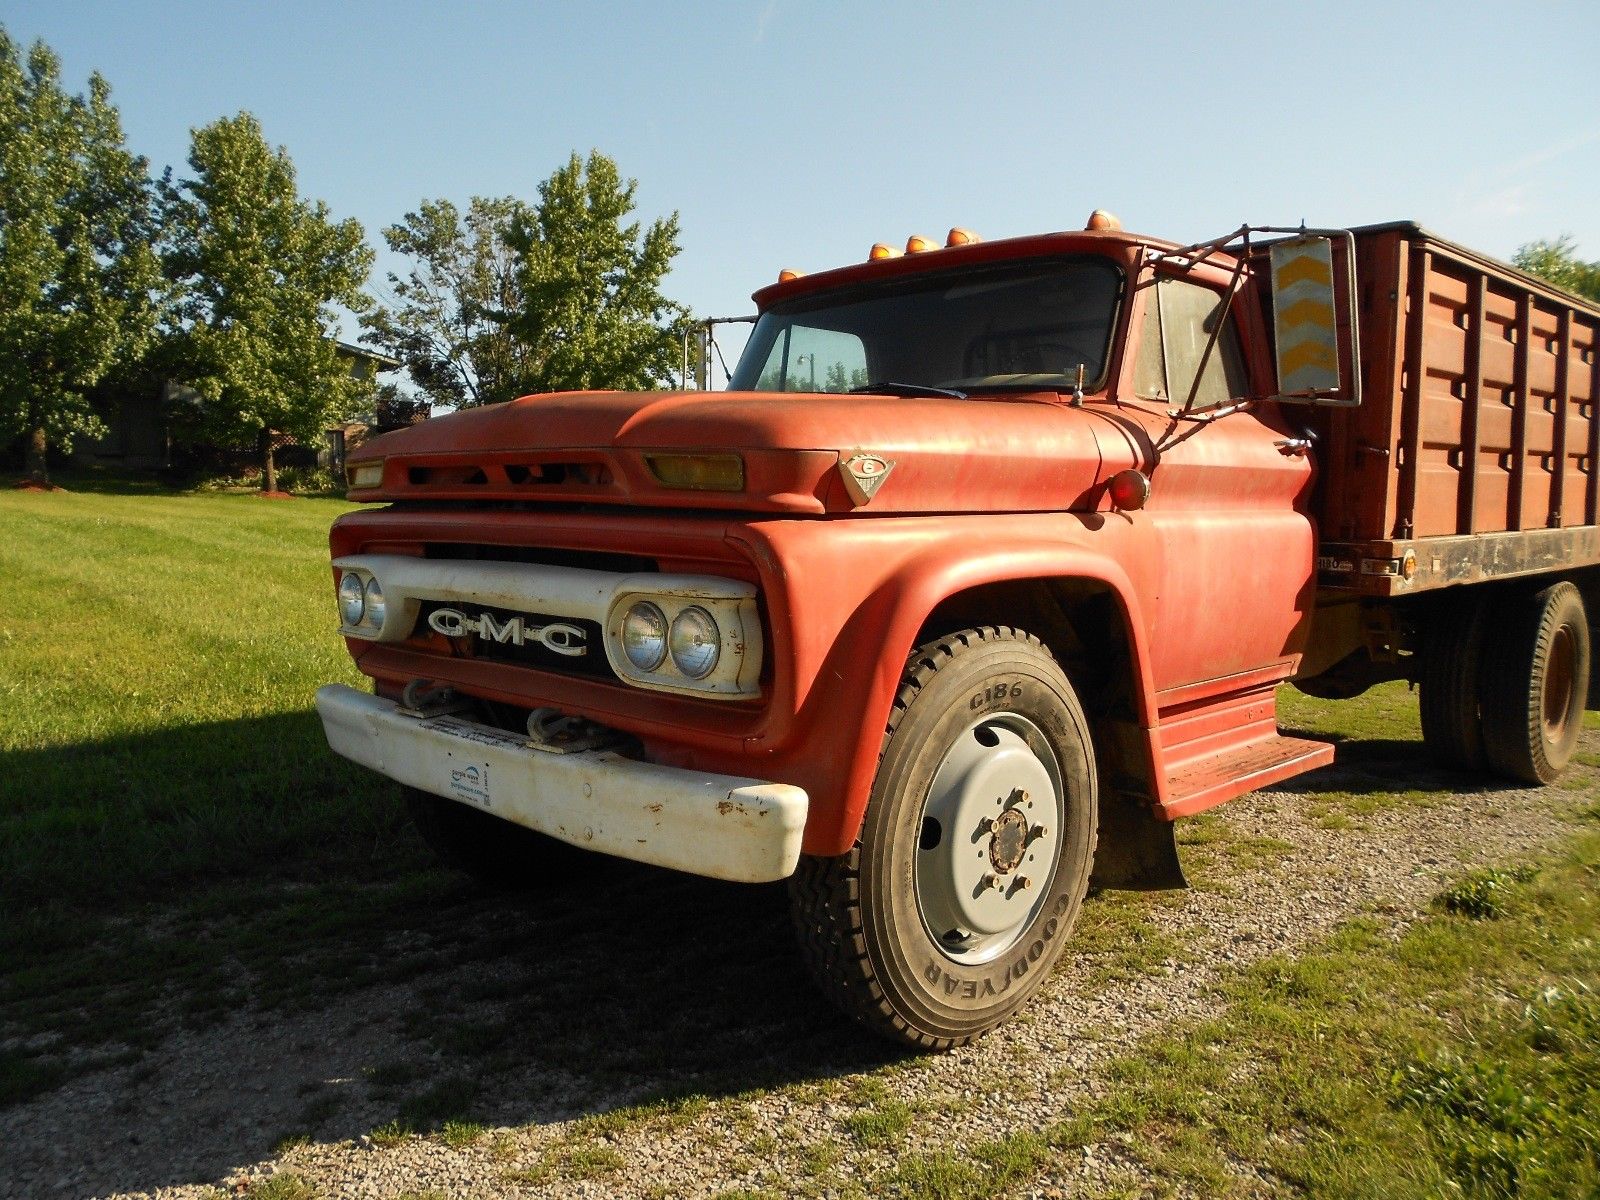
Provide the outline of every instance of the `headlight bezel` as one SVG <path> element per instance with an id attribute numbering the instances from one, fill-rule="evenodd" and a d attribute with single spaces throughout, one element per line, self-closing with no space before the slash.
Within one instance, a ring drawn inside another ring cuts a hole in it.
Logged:
<path id="1" fill-rule="evenodd" d="M 622 681 L 640 688 L 689 696 L 711 696 L 721 699 L 756 699 L 762 694 L 759 680 L 765 645 L 753 587 L 730 580 L 713 587 L 706 578 L 684 579 L 681 590 L 671 586 L 677 581 L 666 575 L 649 581 L 640 575 L 612 597 L 605 629 L 605 648 L 611 667 Z M 641 602 L 655 606 L 666 619 L 668 652 L 653 670 L 641 670 L 627 655 L 623 638 L 623 624 L 628 613 Z M 716 648 L 709 667 L 698 677 L 684 670 L 671 651 L 672 632 L 682 616 L 689 609 L 699 609 L 716 633 Z"/>

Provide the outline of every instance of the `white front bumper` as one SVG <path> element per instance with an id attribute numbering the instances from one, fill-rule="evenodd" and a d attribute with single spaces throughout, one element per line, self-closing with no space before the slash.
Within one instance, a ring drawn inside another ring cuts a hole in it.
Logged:
<path id="1" fill-rule="evenodd" d="M 341 755 L 407 785 L 458 801 L 582 848 L 716 878 L 744 882 L 764 882 L 788 877 L 797 864 L 808 806 L 807 792 L 791 785 L 677 769 L 626 758 L 606 749 L 560 754 L 534 748 L 527 737 L 452 716 L 418 717 L 406 713 L 394 702 L 333 683 L 317 690 L 316 703 L 331 748 Z"/>

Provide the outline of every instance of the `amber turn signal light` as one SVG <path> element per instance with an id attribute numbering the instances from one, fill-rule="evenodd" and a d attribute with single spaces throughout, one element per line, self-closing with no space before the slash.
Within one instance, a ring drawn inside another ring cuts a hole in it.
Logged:
<path id="1" fill-rule="evenodd" d="M 778 280 L 781 284 L 792 281 L 801 277 L 805 273 L 786 268 L 779 271 Z"/>
<path id="2" fill-rule="evenodd" d="M 898 248 L 882 243 L 874 243 L 869 254 L 869 261 L 895 258 L 900 256 L 903 252 Z"/>
<path id="3" fill-rule="evenodd" d="M 744 484 L 744 466 L 741 458 L 735 454 L 653 454 L 644 456 L 653 476 L 665 487 L 675 489 L 732 492 L 742 491 Z"/>
<path id="4" fill-rule="evenodd" d="M 920 234 L 913 234 L 907 241 L 905 249 L 906 254 L 920 253 L 940 248 L 938 243 L 932 239 Z"/>
<path id="5" fill-rule="evenodd" d="M 959 227 L 952 227 L 948 233 L 946 243 L 947 247 L 972 244 L 982 241 L 979 235 L 970 230 Z"/>
<path id="6" fill-rule="evenodd" d="M 1084 229 L 1091 231 L 1120 231 L 1123 227 L 1119 219 L 1109 211 L 1102 209 L 1096 209 L 1090 215 Z"/>

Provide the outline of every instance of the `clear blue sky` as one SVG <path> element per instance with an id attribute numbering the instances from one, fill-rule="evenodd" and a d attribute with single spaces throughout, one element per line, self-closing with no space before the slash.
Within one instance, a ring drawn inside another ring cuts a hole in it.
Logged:
<path id="1" fill-rule="evenodd" d="M 190 128 L 247 108 L 294 157 L 303 193 L 363 222 L 371 239 L 425 197 L 526 196 L 573 150 L 601 149 L 637 180 L 641 216 L 680 213 L 683 248 L 667 290 L 703 316 L 748 312 L 748 294 L 786 266 L 813 271 L 862 258 L 871 243 L 965 224 L 989 238 L 1077 227 L 1096 206 L 1117 211 L 1128 228 L 1183 240 L 1212 236 L 1243 222 L 1344 225 L 1408 217 L 1501 258 L 1528 240 L 1570 232 L 1586 258 L 1600 258 L 1600 3 L 1310 3 L 908 4 L 783 2 L 668 4 L 75 2 L 0 0 L 0 22 L 21 43 L 43 38 L 62 56 L 67 85 L 80 91 L 94 68 L 109 78 L 134 150 L 182 171 Z"/>

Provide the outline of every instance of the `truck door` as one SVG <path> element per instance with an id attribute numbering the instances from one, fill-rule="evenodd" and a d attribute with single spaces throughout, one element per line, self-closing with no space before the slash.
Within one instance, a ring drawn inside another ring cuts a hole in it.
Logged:
<path id="1" fill-rule="evenodd" d="M 1124 456 L 1151 478 L 1151 495 L 1143 512 L 1131 514 L 1158 581 L 1151 642 L 1156 686 L 1162 692 L 1215 680 L 1219 686 L 1195 693 L 1229 690 L 1228 678 L 1264 670 L 1290 674 L 1303 646 L 1312 598 L 1315 535 L 1304 509 L 1312 474 L 1311 461 L 1276 444 L 1292 436 L 1276 403 L 1214 417 L 1246 396 L 1271 394 L 1266 380 L 1252 380 L 1233 312 L 1223 311 L 1224 292 L 1186 278 L 1148 275 L 1137 292 L 1130 351 L 1121 378 L 1125 443 L 1103 433 L 1107 472 Z M 1219 320 L 1223 324 L 1208 357 L 1205 351 Z M 1190 398 L 1194 398 L 1187 417 L 1173 416 Z"/>

